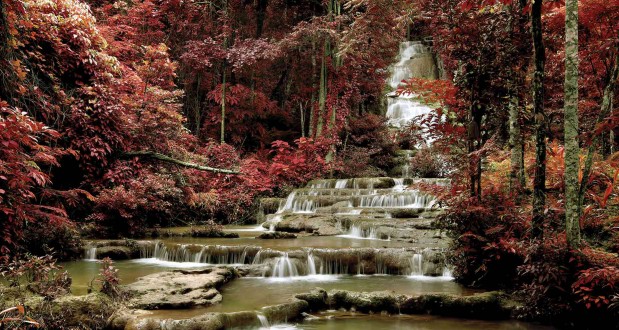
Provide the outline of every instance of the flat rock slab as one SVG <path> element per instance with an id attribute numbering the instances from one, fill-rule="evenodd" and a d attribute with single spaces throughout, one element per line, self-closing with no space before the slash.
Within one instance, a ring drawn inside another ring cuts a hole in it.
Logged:
<path id="1" fill-rule="evenodd" d="M 222 268 L 212 268 L 197 270 L 176 270 L 168 272 L 157 273 L 139 278 L 136 282 L 126 286 L 132 297 L 129 301 L 128 305 L 132 308 L 149 310 L 156 309 L 180 309 L 189 308 L 197 306 L 206 306 L 216 304 L 222 301 L 222 296 L 217 289 L 237 276 L 236 272 L 233 269 L 221 267 Z"/>

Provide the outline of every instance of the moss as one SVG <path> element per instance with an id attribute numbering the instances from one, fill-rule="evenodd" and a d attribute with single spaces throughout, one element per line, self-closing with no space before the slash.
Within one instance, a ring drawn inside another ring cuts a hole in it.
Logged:
<path id="1" fill-rule="evenodd" d="M 117 306 L 108 296 L 98 293 L 94 293 L 84 296 L 78 296 L 68 295 L 50 301 L 38 296 L 29 295 L 22 300 L 26 309 L 26 315 L 32 318 L 41 324 L 43 329 L 65 329 L 69 328 L 78 329 L 100 329 L 104 328 L 110 315 L 114 312 Z M 4 300 L 1 303 L 0 307 L 11 307 L 17 305 L 17 300 L 6 299 L 7 296 L 3 295 Z"/>
<path id="2" fill-rule="evenodd" d="M 308 302 L 308 307 L 310 311 L 319 311 L 327 309 L 327 301 L 328 295 L 326 291 L 319 288 L 317 288 L 308 293 L 299 294 L 295 296 L 298 299 L 303 300 Z"/>
<path id="3" fill-rule="evenodd" d="M 97 259 L 102 259 L 108 257 L 113 260 L 124 260 L 131 259 L 135 254 L 132 248 L 125 246 L 106 246 L 97 248 L 96 255 Z"/>
<path id="4" fill-rule="evenodd" d="M 309 305 L 307 301 L 295 299 L 289 303 L 265 307 L 261 311 L 272 324 L 277 323 L 283 323 L 301 318 L 301 314 L 309 309 Z"/>

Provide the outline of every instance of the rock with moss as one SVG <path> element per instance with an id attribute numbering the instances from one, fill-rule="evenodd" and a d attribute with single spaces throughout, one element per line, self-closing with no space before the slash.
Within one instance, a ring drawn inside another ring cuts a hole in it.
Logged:
<path id="1" fill-rule="evenodd" d="M 41 328 L 46 329 L 101 329 L 105 327 L 109 316 L 113 314 L 118 305 L 108 296 L 100 293 L 92 293 L 87 295 L 81 296 L 66 295 L 55 299 L 50 299 L 37 295 L 20 293 L 19 296 L 14 293 L 0 289 L 0 310 L 23 304 L 26 311 L 25 315 L 33 319 L 40 324 Z M 10 328 L 12 324 L 6 324 Z"/>
<path id="2" fill-rule="evenodd" d="M 295 297 L 298 299 L 308 302 L 308 309 L 311 311 L 321 311 L 327 309 L 328 305 L 328 295 L 325 290 L 320 288 L 316 288 L 308 293 L 297 294 Z"/>
<path id="3" fill-rule="evenodd" d="M 180 309 L 189 308 L 197 306 L 206 306 L 216 304 L 222 301 L 222 296 L 217 289 L 237 276 L 236 272 L 232 268 L 221 268 L 209 268 L 198 270 L 176 270 L 168 272 L 157 273 L 142 277 L 135 282 L 126 286 L 127 290 L 132 297 L 127 304 L 132 308 L 139 309 Z"/>
<path id="4" fill-rule="evenodd" d="M 256 238 L 261 239 L 294 239 L 298 236 L 292 233 L 285 232 L 281 232 L 277 231 L 278 232 L 266 232 L 261 234 Z"/>

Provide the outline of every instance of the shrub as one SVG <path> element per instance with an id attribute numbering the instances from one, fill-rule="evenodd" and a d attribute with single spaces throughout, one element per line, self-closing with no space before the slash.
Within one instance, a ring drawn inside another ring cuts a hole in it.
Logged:
<path id="1" fill-rule="evenodd" d="M 100 261 L 102 267 L 97 280 L 100 284 L 100 292 L 105 294 L 112 298 L 118 298 L 123 296 L 122 288 L 121 290 L 120 285 L 120 279 L 118 274 L 118 270 L 113 266 L 113 262 L 108 256 Z"/>
<path id="2" fill-rule="evenodd" d="M 147 227 L 162 224 L 168 224 L 174 216 L 175 207 L 182 204 L 182 190 L 176 187 L 175 181 L 168 177 L 155 174 L 145 171 L 140 177 L 130 180 L 127 184 L 104 190 L 98 197 L 95 212 L 87 218 L 96 222 L 103 230 L 98 233 L 99 236 L 118 237 L 118 236 L 133 237 L 143 236 Z"/>
<path id="3" fill-rule="evenodd" d="M 356 118 L 351 118 L 348 124 L 348 128 L 340 138 L 344 143 L 340 151 L 339 155 L 343 162 L 340 174 L 345 177 L 385 175 L 388 171 L 396 166 L 396 152 L 398 148 L 397 144 L 385 123 L 386 119 L 380 116 L 369 114 L 362 117 Z"/>
<path id="4" fill-rule="evenodd" d="M 73 222 L 63 222 L 54 226 L 48 223 L 40 222 L 36 222 L 28 225 L 28 233 L 23 239 L 22 248 L 32 254 L 40 256 L 49 255 L 53 255 L 56 259 L 61 261 L 79 258 L 82 254 L 83 243 L 80 234 Z"/>
<path id="5" fill-rule="evenodd" d="M 438 220 L 441 227 L 449 230 L 450 234 L 453 239 L 449 259 L 454 267 L 454 275 L 458 281 L 467 285 L 495 288 L 511 287 L 516 280 L 518 266 L 522 265 L 524 259 L 520 242 L 523 237 L 528 226 L 527 220 L 516 208 L 511 197 L 494 188 L 488 188 L 483 191 L 483 196 L 481 200 L 456 195 L 444 202 L 448 207 Z"/>
<path id="6" fill-rule="evenodd" d="M 577 303 L 584 306 L 588 309 L 606 310 L 609 306 L 613 295 L 619 294 L 619 268 L 612 266 L 586 269 L 580 272 L 576 281 L 572 285 L 573 293 L 578 296 Z"/>
<path id="7" fill-rule="evenodd" d="M 441 155 L 430 147 L 429 147 L 419 149 L 411 160 L 410 166 L 412 175 L 417 177 L 428 178 L 444 178 L 450 171 L 449 165 Z"/>
<path id="8" fill-rule="evenodd" d="M 10 261 L 5 259 L 4 263 L 0 265 L 0 275 L 8 282 L 11 287 L 17 287 L 21 293 L 27 291 L 35 294 L 40 295 L 48 299 L 52 299 L 70 292 L 70 288 L 72 281 L 68 273 L 62 270 L 62 267 L 56 265 L 56 260 L 50 255 L 40 257 L 28 255 L 24 258 Z"/>

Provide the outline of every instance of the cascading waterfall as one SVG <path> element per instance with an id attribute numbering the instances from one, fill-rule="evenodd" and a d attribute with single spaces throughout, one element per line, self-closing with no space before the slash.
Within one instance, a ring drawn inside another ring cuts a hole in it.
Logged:
<path id="1" fill-rule="evenodd" d="M 393 66 L 393 71 L 389 83 L 393 90 L 397 89 L 402 80 L 413 78 L 438 78 L 436 71 L 437 69 L 431 52 L 426 46 L 419 42 L 411 41 L 403 42 L 400 47 L 399 62 Z M 417 100 L 418 95 L 401 95 L 389 94 L 388 107 L 386 115 L 389 125 L 397 127 L 403 127 L 416 117 L 430 113 L 432 109 Z"/>
<path id="2" fill-rule="evenodd" d="M 408 41 L 400 43 L 399 60 L 392 68 L 393 72 L 388 84 L 394 89 L 398 87 L 402 81 L 413 77 L 434 79 L 438 78 L 437 68 L 430 49 L 421 42 L 417 41 Z"/>
<path id="3" fill-rule="evenodd" d="M 253 246 L 247 246 L 193 245 L 184 244 L 167 246 L 161 242 L 158 242 L 153 245 L 142 245 L 140 253 L 141 258 L 149 259 L 153 259 L 164 262 L 194 263 L 203 264 L 223 264 L 227 265 L 240 264 L 251 264 L 253 260 L 260 248 Z"/>
<path id="4" fill-rule="evenodd" d="M 181 244 L 165 244 L 160 241 L 154 244 L 146 243 L 140 244 L 141 250 L 141 259 L 135 260 L 140 263 L 152 263 L 177 267 L 199 267 L 205 265 L 243 265 L 257 276 L 276 278 L 294 278 L 303 279 L 308 276 L 340 275 L 381 274 L 408 275 L 426 278 L 433 277 L 440 277 L 444 280 L 451 277 L 450 269 L 444 265 L 444 259 L 440 250 L 432 249 L 389 248 L 385 249 L 354 248 L 342 249 L 315 248 L 309 249 L 281 251 L 255 246 L 236 246 Z M 370 229 L 361 229 L 356 227 L 350 230 L 356 232 L 356 235 L 368 237 L 378 237 L 377 231 Z"/>
<path id="5" fill-rule="evenodd" d="M 271 326 L 267 318 L 264 314 L 260 313 L 256 313 L 256 315 L 261 325 L 261 329 L 270 329 L 271 327 Z"/>
<path id="6" fill-rule="evenodd" d="M 308 254 L 307 259 L 307 263 L 308 275 L 315 275 L 317 274 L 316 269 L 315 260 L 312 252 L 310 251 Z"/>
<path id="7" fill-rule="evenodd" d="M 374 227 L 364 228 L 357 224 L 352 224 L 346 230 L 340 221 L 338 221 L 336 228 L 342 231 L 345 231 L 346 233 L 342 235 L 337 235 L 340 237 L 358 239 L 384 240 L 389 241 L 391 238 L 382 239 L 384 238 L 379 237 L 378 230 Z"/>
<path id="8" fill-rule="evenodd" d="M 410 275 L 413 276 L 422 276 L 423 274 L 423 259 L 422 254 L 414 254 L 410 259 L 411 267 L 411 271 Z"/>
<path id="9" fill-rule="evenodd" d="M 428 195 L 422 194 L 416 191 L 412 191 L 407 193 L 396 193 L 371 196 L 362 196 L 360 200 L 359 207 L 374 208 L 427 208 L 431 206 L 434 198 Z"/>
<path id="10" fill-rule="evenodd" d="M 410 170 L 410 166 L 412 158 L 412 151 L 410 150 L 405 150 L 405 163 L 402 167 L 402 177 L 405 178 L 409 178 L 411 175 Z"/>
<path id="11" fill-rule="evenodd" d="M 346 188 L 348 181 L 348 179 L 339 179 L 341 180 L 337 180 L 336 183 L 335 188 L 338 189 L 342 189 Z"/>
<path id="12" fill-rule="evenodd" d="M 91 247 L 85 250 L 85 260 L 87 260 L 92 261 L 97 260 L 96 255 L 97 251 L 97 247 Z"/>
<path id="13" fill-rule="evenodd" d="M 352 237 L 371 239 L 378 239 L 378 235 L 376 230 L 377 229 L 373 227 L 366 229 L 362 228 L 361 226 L 355 225 L 353 224 L 350 229 L 348 235 Z"/>
<path id="14" fill-rule="evenodd" d="M 272 277 L 280 277 L 278 278 L 287 277 L 295 277 L 299 276 L 299 272 L 296 266 L 290 258 L 289 259 L 288 253 L 284 253 L 284 255 L 280 257 L 276 258 L 276 262 L 273 266 L 271 274 Z"/>

